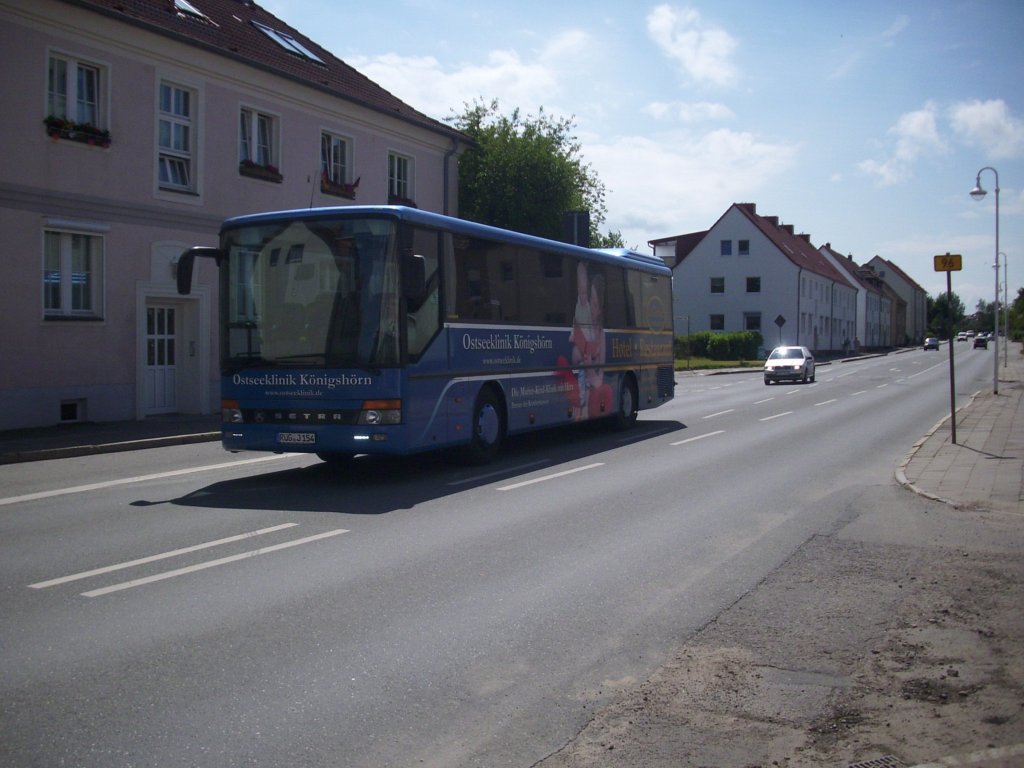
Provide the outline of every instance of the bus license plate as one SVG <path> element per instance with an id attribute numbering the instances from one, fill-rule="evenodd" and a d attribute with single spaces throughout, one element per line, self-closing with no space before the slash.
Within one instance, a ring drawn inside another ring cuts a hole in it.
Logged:
<path id="1" fill-rule="evenodd" d="M 287 433 L 278 433 L 278 442 L 285 444 L 315 444 L 317 436 L 313 433 Z"/>

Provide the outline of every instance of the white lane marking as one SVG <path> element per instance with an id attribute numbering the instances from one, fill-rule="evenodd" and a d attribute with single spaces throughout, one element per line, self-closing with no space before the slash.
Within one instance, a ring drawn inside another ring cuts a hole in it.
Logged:
<path id="1" fill-rule="evenodd" d="M 879 385 L 875 388 L 879 389 L 884 388 L 888 386 L 888 383 L 884 383 L 886 384 Z"/>
<path id="2" fill-rule="evenodd" d="M 550 458 L 536 461 L 483 474 L 475 475 L 471 477 L 448 482 L 447 486 L 457 486 L 480 481 L 500 475 L 514 474 L 533 467 L 550 463 Z"/>
<path id="3" fill-rule="evenodd" d="M 789 411 L 788 412 L 784 412 L 767 417 L 759 419 L 762 422 L 771 420 L 785 416 L 790 415 L 794 412 Z"/>
<path id="4" fill-rule="evenodd" d="M 70 575 L 28 585 L 30 588 L 41 589 L 91 577 L 102 574 L 125 569 L 181 555 L 278 531 L 297 526 L 299 523 L 286 523 L 278 525 L 174 550 L 117 564 L 98 568 Z"/>
<path id="5" fill-rule="evenodd" d="M 199 467 L 138 476 L 40 492 L 32 493 L 14 497 L 0 498 L 0 506 L 90 491 L 160 479 L 245 465 L 288 458 L 297 454 L 276 454 L 271 456 L 266 456 Z"/>
<path id="6" fill-rule="evenodd" d="M 770 397 L 762 400 L 756 401 L 754 404 L 756 405 L 765 403 L 770 401 L 774 399 L 774 397 Z"/>
<path id="7" fill-rule="evenodd" d="M 909 379 L 929 372 L 934 369 L 942 366 L 944 364 L 940 363 L 939 364 L 933 365 L 916 373 L 911 375 L 912 376 L 906 377 Z"/>
<path id="8" fill-rule="evenodd" d="M 347 529 L 336 529 L 307 537 L 262 548 L 157 574 L 81 593 L 85 597 L 96 597 L 191 573 L 288 548 L 349 532 Z"/>
<path id="9" fill-rule="evenodd" d="M 852 393 L 851 396 L 852 397 L 858 396 L 866 393 L 865 389 L 857 392 Z"/>
<path id="10" fill-rule="evenodd" d="M 724 430 L 719 430 L 712 432 L 700 435 L 675 442 L 669 444 L 673 446 L 677 446 L 693 442 L 724 433 Z"/>
<path id="11" fill-rule="evenodd" d="M 506 491 L 558 478 L 579 472 L 596 468 L 604 465 L 603 461 L 580 467 L 575 468 L 533 479 L 520 482 L 496 488 L 500 491 Z"/>
<path id="12" fill-rule="evenodd" d="M 814 408 L 815 407 L 821 406 L 837 402 L 837 399 L 833 398 L 834 399 L 831 399 L 814 404 Z"/>
<path id="13" fill-rule="evenodd" d="M 735 409 L 729 409 L 703 416 L 702 419 L 708 419 L 734 412 Z"/>

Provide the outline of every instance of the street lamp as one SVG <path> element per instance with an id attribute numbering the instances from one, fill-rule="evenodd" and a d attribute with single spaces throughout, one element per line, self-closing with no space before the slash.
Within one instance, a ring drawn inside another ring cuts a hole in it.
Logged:
<path id="1" fill-rule="evenodd" d="M 989 165 L 980 169 L 976 176 L 976 187 L 969 193 L 974 200 L 982 200 L 987 193 L 980 183 L 980 174 L 986 170 L 992 171 L 995 177 L 995 294 L 994 319 L 994 334 L 996 342 L 993 369 L 993 393 L 998 395 L 999 331 L 999 305 L 1000 301 L 999 288 L 999 194 L 999 179 L 997 170 Z"/>
<path id="2" fill-rule="evenodd" d="M 1008 364 L 1008 343 L 1010 335 L 1009 323 L 1008 284 L 1008 256 L 1003 252 L 997 254 L 1003 258 L 1003 296 L 1004 340 L 1003 367 L 1006 368 Z M 998 348 L 998 336 L 996 340 Z"/>

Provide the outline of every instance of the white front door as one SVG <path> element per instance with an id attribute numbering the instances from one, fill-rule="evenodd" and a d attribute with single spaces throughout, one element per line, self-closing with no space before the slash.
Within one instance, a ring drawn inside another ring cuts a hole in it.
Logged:
<path id="1" fill-rule="evenodd" d="M 145 415 L 177 412 L 176 382 L 177 332 L 177 310 L 175 306 L 153 304 L 146 307 L 146 358 L 145 381 Z"/>

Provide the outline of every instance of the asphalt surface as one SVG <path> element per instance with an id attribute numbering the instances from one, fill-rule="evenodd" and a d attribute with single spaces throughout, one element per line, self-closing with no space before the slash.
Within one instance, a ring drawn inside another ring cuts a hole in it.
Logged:
<path id="1" fill-rule="evenodd" d="M 897 481 L 908 490 L 963 514 L 956 520 L 958 538 L 993 536 L 994 527 L 1009 532 L 1008 541 L 1017 541 L 1024 526 L 1024 361 L 1020 343 L 1010 344 L 1008 365 L 998 367 L 999 393 L 993 393 L 991 384 L 979 391 L 953 416 L 947 415 L 911 446 L 894 473 Z M 676 691 L 694 689 L 688 662 L 685 673 L 669 664 L 636 690 L 643 702 L 624 698 L 624 704 L 595 719 L 566 749 L 541 763 L 546 766 L 698 765 L 683 753 L 694 745 L 679 736 L 698 719 L 699 703 L 685 706 L 687 723 L 646 728 L 657 720 L 649 709 L 648 693 L 668 687 Z M 219 440 L 219 416 L 174 415 L 135 422 L 60 425 L 48 428 L 0 432 L 0 463 L 15 463 Z M 883 746 L 879 734 L 865 734 L 868 746 L 838 754 L 873 754 L 877 761 L 821 763 L 832 765 L 947 765 L 1024 766 L 1024 705 L 1003 724 L 998 741 L 985 734 L 971 738 L 986 748 L 958 755 L 936 748 L 933 760 L 900 761 L 894 754 L 915 754 L 915 746 L 896 737 L 897 731 L 917 732 L 940 715 L 925 711 L 918 719 L 901 713 L 900 702 L 875 703 L 887 712 L 884 737 L 893 741 Z M 1022 586 L 1004 581 L 997 585 L 1004 602 L 987 609 L 1001 614 L 985 616 L 991 626 L 1007 628 L 995 650 L 984 642 L 957 648 L 957 668 L 964 670 L 990 668 L 1001 656 L 1019 667 L 1024 657 L 1024 640 L 1016 630 L 1020 612 L 1016 596 Z M 699 659 L 693 669 L 715 670 L 716 680 L 707 681 L 711 691 L 723 672 L 742 667 L 727 649 L 742 647 L 744 632 L 751 646 L 768 655 L 769 641 L 752 635 L 777 617 L 748 615 L 741 624 L 734 616 L 725 616 L 698 640 L 704 642 L 732 627 L 728 642 L 717 646 L 688 644 L 680 658 L 695 659 L 714 646 L 714 654 Z M 922 646 L 921 631 L 939 632 L 950 620 L 949 593 L 968 582 L 957 576 L 956 563 L 924 565 L 915 587 L 923 618 L 907 625 Z M 798 599 L 809 583 L 797 557 L 767 583 L 763 591 L 789 595 L 795 605 L 811 605 L 814 601 Z M 918 666 L 917 681 L 926 679 L 927 654 L 919 652 L 898 658 L 905 678 Z M 840 553 L 848 572 L 878 573 L 879 562 L 856 563 L 857 548 L 843 547 Z M 1006 680 L 1006 693 L 1020 701 L 1018 680 Z M 776 764 L 785 766 L 814 765 L 789 756 Z M 628 757 L 639 743 L 645 747 L 634 762 Z M 904 687 L 903 700 L 921 699 Z M 996 525 L 991 516 L 972 514 L 980 511 L 1000 514 Z M 708 724 L 702 733 L 711 740 L 715 728 Z M 725 759 L 707 764 L 749 764 Z M 788 754 L 784 741 L 774 754 Z M 748 603 L 756 607 L 759 598 L 756 591 Z M 978 570 L 991 578 L 994 567 Z M 847 728 L 840 717 L 833 729 Z M 832 543 L 821 543 L 821 557 Z M 750 610 L 747 604 L 739 604 L 737 611 Z M 605 745 L 620 744 L 617 753 Z M 705 755 L 715 753 L 704 743 Z M 802 556 L 814 558 L 813 548 Z M 861 702 L 867 712 L 872 702 Z M 953 442 L 953 417 L 957 439 Z M 751 754 L 740 750 L 744 760 Z"/>

